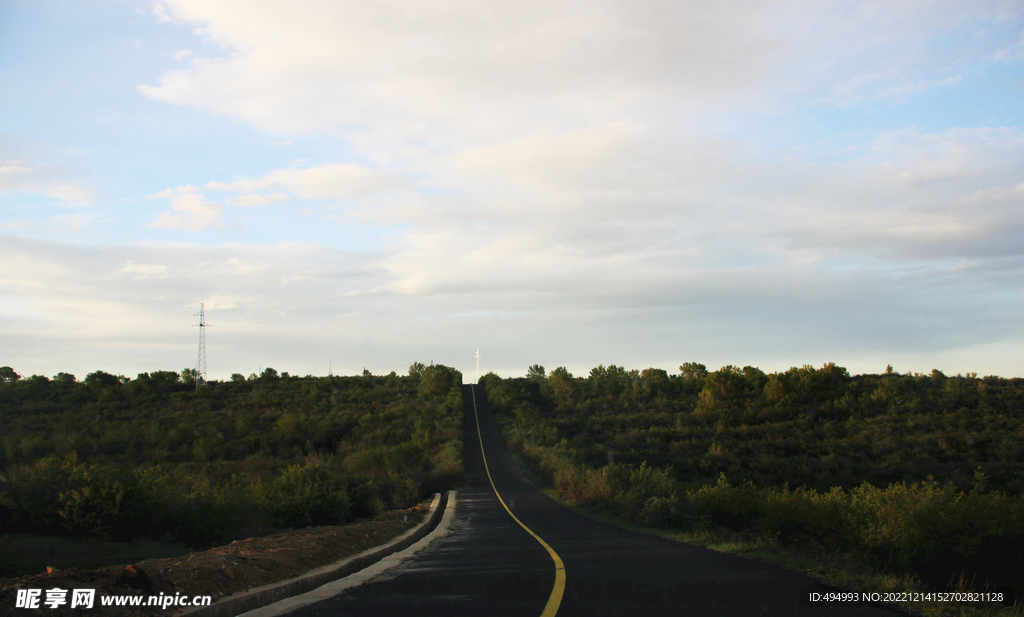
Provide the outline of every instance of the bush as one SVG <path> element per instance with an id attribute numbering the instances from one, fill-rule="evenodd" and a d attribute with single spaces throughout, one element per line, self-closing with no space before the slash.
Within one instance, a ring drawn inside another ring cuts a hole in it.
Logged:
<path id="1" fill-rule="evenodd" d="M 667 497 L 651 497 L 646 501 L 637 518 L 643 524 L 650 527 L 661 527 L 665 528 L 680 527 L 689 522 L 692 517 L 687 510 L 688 502 L 674 493 Z"/>
<path id="2" fill-rule="evenodd" d="M 979 486 L 967 493 L 958 491 L 951 485 L 940 485 L 932 480 L 914 484 L 898 483 L 882 489 L 865 484 L 852 492 L 852 511 L 860 537 L 860 549 L 878 567 L 918 573 L 927 582 L 940 586 L 949 583 L 950 576 L 957 573 L 978 574 L 993 583 L 1009 584 L 1013 579 L 1003 564 L 1020 562 L 1024 545 L 1024 510 L 1019 499 L 1012 499 L 1001 493 L 987 493 Z"/>
<path id="3" fill-rule="evenodd" d="M 462 376 L 460 372 L 450 367 L 442 365 L 432 365 L 423 369 L 420 375 L 419 391 L 420 395 L 429 398 L 447 395 L 454 388 L 458 388 L 462 383 Z"/>
<path id="4" fill-rule="evenodd" d="M 566 498 L 578 504 L 587 506 L 608 504 L 612 498 L 614 491 L 608 480 L 604 470 L 593 470 L 566 462 L 555 463 L 554 482 L 556 490 Z"/>
<path id="5" fill-rule="evenodd" d="M 107 539 L 130 541 L 143 534 L 142 527 L 155 508 L 140 478 L 135 472 L 79 463 L 77 452 L 72 452 L 61 459 L 53 455 L 37 461 L 34 465 L 20 468 L 0 493 L 0 501 L 5 518 L 3 527 L 8 530 L 41 533 L 54 533 L 77 536 L 97 536 Z"/>
<path id="6" fill-rule="evenodd" d="M 731 485 L 723 473 L 715 485 L 706 485 L 689 494 L 694 517 L 707 519 L 714 525 L 735 530 L 753 529 L 758 522 L 763 506 L 762 492 L 749 483 L 736 487 Z"/>
<path id="7" fill-rule="evenodd" d="M 350 498 L 345 483 L 340 476 L 322 464 L 289 466 L 284 472 L 262 491 L 263 506 L 270 515 L 274 525 L 284 528 L 293 528 L 326 525 L 337 525 L 350 521 L 352 517 Z"/>
<path id="8" fill-rule="evenodd" d="M 794 491 L 784 489 L 766 491 L 761 505 L 762 510 L 757 529 L 774 535 L 785 544 L 814 544 L 831 549 L 846 550 L 857 544 L 850 516 L 850 496 L 838 487 L 825 493 L 800 488 Z"/>
<path id="9" fill-rule="evenodd" d="M 652 498 L 670 498 L 679 491 L 676 482 L 665 470 L 650 467 L 644 462 L 638 468 L 622 465 L 612 465 L 603 469 L 615 493 L 614 500 L 620 512 L 631 520 L 639 521 L 641 513 Z"/>

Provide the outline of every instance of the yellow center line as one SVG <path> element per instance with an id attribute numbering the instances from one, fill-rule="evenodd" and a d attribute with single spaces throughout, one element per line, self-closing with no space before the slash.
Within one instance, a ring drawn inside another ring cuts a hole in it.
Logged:
<path id="1" fill-rule="evenodd" d="M 547 550 L 555 565 L 555 584 L 543 611 L 540 617 L 554 617 L 558 611 L 564 592 L 566 576 L 564 564 L 556 552 L 539 536 L 531 530 L 514 515 L 499 493 L 491 476 L 485 453 L 475 397 L 475 385 L 471 385 L 472 398 L 479 442 L 485 468 L 490 484 L 501 504 L 512 518 Z"/>

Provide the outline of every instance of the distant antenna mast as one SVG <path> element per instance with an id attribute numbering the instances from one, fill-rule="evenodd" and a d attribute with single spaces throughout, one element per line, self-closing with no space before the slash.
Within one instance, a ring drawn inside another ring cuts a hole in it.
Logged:
<path id="1" fill-rule="evenodd" d="M 198 390 L 206 385 L 207 368 L 206 351 L 206 342 L 205 329 L 209 325 L 205 322 L 204 305 L 202 302 L 200 312 L 194 315 L 199 316 L 199 323 L 192 327 L 199 327 L 199 342 L 196 372 L 196 389 Z"/>
<path id="2" fill-rule="evenodd" d="M 333 372 L 332 361 L 329 361 L 329 377 L 333 377 Z"/>
<path id="3" fill-rule="evenodd" d="M 476 359 L 476 376 L 474 384 L 479 383 L 480 363 L 480 358 L 479 349 L 477 349 L 475 357 Z"/>

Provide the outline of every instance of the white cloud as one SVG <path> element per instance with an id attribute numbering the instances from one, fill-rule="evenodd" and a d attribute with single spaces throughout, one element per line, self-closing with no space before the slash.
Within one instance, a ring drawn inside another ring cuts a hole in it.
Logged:
<path id="1" fill-rule="evenodd" d="M 641 127 L 623 123 L 611 123 L 560 134 L 550 131 L 536 132 L 507 143 L 501 143 L 482 148 L 465 150 L 450 158 L 445 170 L 466 177 L 481 177 L 508 181 L 531 189 L 545 191 L 585 191 L 587 186 L 606 185 L 608 178 L 603 174 L 611 168 L 621 167 L 625 160 L 637 153 L 650 142 L 649 131 Z"/>
<path id="2" fill-rule="evenodd" d="M 160 213 L 156 220 L 147 225 L 152 228 L 164 228 L 199 231 L 211 229 L 222 229 L 224 225 L 222 219 L 223 209 L 220 205 L 207 201 L 199 192 L 198 187 L 186 185 L 173 189 L 168 189 L 148 196 L 148 198 L 166 198 L 170 200 L 173 210 L 181 214 L 172 214 L 170 210 Z"/>
<path id="3" fill-rule="evenodd" d="M 399 183 L 389 174 L 357 165 L 344 163 L 335 163 L 307 169 L 286 169 L 276 170 L 258 179 L 241 179 L 226 183 L 217 181 L 209 182 L 206 187 L 215 190 L 251 193 L 258 190 L 274 187 L 282 187 L 301 198 L 336 198 L 355 199 L 398 187 Z M 274 195 L 283 196 L 280 192 Z"/>
<path id="4" fill-rule="evenodd" d="M 508 136 L 552 113 L 563 122 L 592 121 L 609 111 L 661 96 L 695 99 L 737 91 L 761 78 L 776 46 L 756 25 L 770 2 L 722 2 L 687 5 L 656 1 L 640 6 L 613 1 L 525 2 L 467 10 L 463 3 L 443 1 L 416 4 L 296 2 L 286 8 L 267 2 L 177 0 L 164 5 L 179 18 L 199 25 L 205 35 L 235 52 L 220 58 L 194 60 L 188 68 L 162 74 L 158 86 L 139 86 L 145 96 L 199 109 L 225 113 L 274 132 L 361 132 L 369 129 L 385 138 L 415 139 L 417 134 L 443 140 L 445 135 L 498 134 Z"/>
<path id="5" fill-rule="evenodd" d="M 250 194 L 244 195 L 226 200 L 226 203 L 238 207 L 263 206 L 269 206 L 289 200 L 291 198 L 286 194 L 278 192 L 270 195 Z"/>
<path id="6" fill-rule="evenodd" d="M 7 183 L 12 184 L 17 184 L 16 178 L 32 173 L 34 170 L 30 167 L 23 166 L 18 164 L 18 161 L 11 161 L 12 164 L 0 166 L 0 173 Z"/>
<path id="7" fill-rule="evenodd" d="M 940 134 L 905 132 L 881 135 L 865 157 L 841 164 L 823 165 L 814 162 L 771 171 L 784 176 L 780 183 L 784 190 L 774 194 L 752 185 L 757 200 L 769 206 L 775 220 L 773 233 L 787 238 L 787 247 L 818 247 L 849 255 L 941 259 L 950 259 L 999 254 L 1024 254 L 1024 218 L 1018 208 L 1012 208 L 1015 189 L 1006 189 L 1024 180 L 1017 161 L 1024 160 L 1024 136 L 1017 129 L 952 129 Z"/>
<path id="8" fill-rule="evenodd" d="M 843 100 L 874 83 L 878 95 L 903 96 L 952 83 L 961 78 L 941 71 L 1008 53 L 1005 42 L 988 32 L 995 17 L 1017 19 L 1021 12 L 997 0 L 964 3 L 953 0 L 935 0 L 893 3 L 787 0 L 780 2 L 692 2 L 597 0 L 525 1 L 508 6 L 482 5 L 468 11 L 464 3 L 442 0 L 410 4 L 296 1 L 286 8 L 268 1 L 217 0 L 167 0 L 166 12 L 197 26 L 204 36 L 226 48 L 221 57 L 195 60 L 188 68 L 163 73 L 157 85 L 138 86 L 145 96 L 201 110 L 226 114 L 274 133 L 291 135 L 332 133 L 363 145 L 368 154 L 387 158 L 407 149 L 480 147 L 543 130 L 561 132 L 654 114 L 673 127 L 699 131 L 728 119 L 727 113 L 777 113 L 786 96 L 814 89 Z M 973 28 L 972 37 L 949 46 L 943 37 L 957 28 Z"/>
<path id="9" fill-rule="evenodd" d="M 252 300 L 246 296 L 230 295 L 214 295 L 207 298 L 204 304 L 206 309 L 212 311 L 236 309 Z"/>
<path id="10" fill-rule="evenodd" d="M 78 212 L 58 214 L 48 217 L 45 227 L 53 231 L 62 232 L 80 232 L 89 229 L 93 222 L 97 217 L 96 212 L 86 211 L 78 211 Z"/>
<path id="11" fill-rule="evenodd" d="M 160 279 L 166 278 L 171 270 L 166 265 L 158 264 L 136 264 L 129 260 L 118 272 L 121 273 L 135 274 L 136 280 L 152 277 Z"/>
<path id="12" fill-rule="evenodd" d="M 1018 205 L 1024 202 L 1024 183 L 1009 187 L 998 187 L 987 189 L 981 189 L 970 195 L 960 199 L 961 203 L 968 205 L 983 205 L 993 203 L 1011 205 Z"/>
<path id="13" fill-rule="evenodd" d="M 0 196 L 11 194 L 19 191 L 49 196 L 59 200 L 67 205 L 85 205 L 94 199 L 93 191 L 80 183 L 81 173 L 62 166 L 14 159 L 5 159 L 4 154 L 14 148 L 6 147 L 0 142 Z"/>
<path id="14" fill-rule="evenodd" d="M 155 18 L 158 23 L 163 23 L 170 22 L 171 18 L 167 14 L 164 6 L 159 2 L 154 2 L 152 6 L 152 12 Z"/>
<path id="15" fill-rule="evenodd" d="M 593 131 L 564 134 L 540 134 L 451 157 L 438 166 L 448 175 L 472 181 L 470 195 L 421 196 L 365 212 L 365 216 L 412 223 L 393 252 L 379 261 L 392 277 L 378 287 L 351 290 L 350 295 L 463 298 L 468 311 L 493 302 L 504 309 L 545 311 L 576 306 L 582 313 L 610 306 L 634 311 L 646 306 L 688 306 L 695 302 L 732 304 L 728 292 L 743 298 L 748 281 L 725 276 L 733 269 L 755 279 L 769 277 L 784 291 L 807 277 L 835 277 L 865 269 L 898 277 L 947 272 L 951 263 L 1024 257 L 1024 218 L 1021 214 L 1018 161 L 1024 159 L 1024 137 L 1014 129 L 954 129 L 938 134 L 909 132 L 881 135 L 860 159 L 831 163 L 809 160 L 764 161 L 763 152 L 737 144 L 672 141 L 648 132 L 597 127 Z M 782 329 L 790 291 L 760 300 Z M 847 309 L 828 309 L 839 322 L 861 322 L 863 308 L 853 302 Z M 857 282 L 858 294 L 879 283 L 874 274 Z M 732 279 L 736 286 L 727 285 L 708 299 L 707 290 Z"/>

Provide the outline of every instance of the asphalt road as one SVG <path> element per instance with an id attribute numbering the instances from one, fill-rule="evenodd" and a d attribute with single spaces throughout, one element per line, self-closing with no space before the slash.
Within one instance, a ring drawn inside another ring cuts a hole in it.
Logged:
<path id="1" fill-rule="evenodd" d="M 679 615 L 893 615 L 898 613 L 863 603 L 800 604 L 801 594 L 822 590 L 805 577 L 776 567 L 598 523 L 560 506 L 527 481 L 504 447 L 480 386 L 465 386 L 465 460 L 468 488 L 459 492 L 454 530 L 445 538 L 389 572 L 333 598 L 290 613 L 300 617 L 408 615 L 426 616 L 524 616 Z M 565 566 L 558 576 L 556 561 Z"/>

